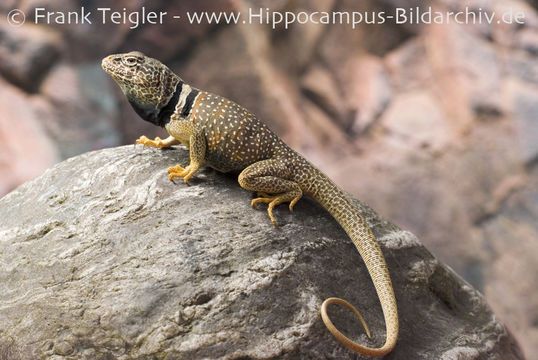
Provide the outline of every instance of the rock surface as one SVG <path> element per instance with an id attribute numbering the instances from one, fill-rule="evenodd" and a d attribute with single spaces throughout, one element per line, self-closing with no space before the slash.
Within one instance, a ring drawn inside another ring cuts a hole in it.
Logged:
<path id="1" fill-rule="evenodd" d="M 330 296 L 341 296 L 361 309 L 373 333 L 373 340 L 368 340 L 350 314 L 339 308 L 330 309 L 338 326 L 362 343 L 379 346 L 384 340 L 384 325 L 378 301 L 364 265 L 346 235 L 322 208 L 308 198 L 300 201 L 291 215 L 283 205 L 275 212 L 281 227 L 273 228 L 264 209 L 252 210 L 249 205 L 249 193 L 241 189 L 233 176 L 222 175 L 210 169 L 202 169 L 190 185 L 170 183 L 166 175 L 166 167 L 189 162 L 187 152 L 179 149 L 161 151 L 128 146 L 89 153 L 64 161 L 34 180 L 24 184 L 0 200 L 0 281 L 4 289 L 0 293 L 0 359 L 29 359 L 290 359 L 307 358 L 356 359 L 355 355 L 336 342 L 321 322 L 318 309 L 323 299 Z M 379 239 L 390 268 L 400 311 L 401 331 L 397 348 L 385 359 L 524 359 L 515 340 L 489 309 L 483 297 L 449 268 L 433 257 L 413 235 L 380 218 L 370 209 L 356 201 Z"/>

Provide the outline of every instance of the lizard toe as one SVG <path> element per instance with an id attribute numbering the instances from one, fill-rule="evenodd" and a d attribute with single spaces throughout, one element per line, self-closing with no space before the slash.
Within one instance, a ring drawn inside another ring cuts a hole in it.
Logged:
<path id="1" fill-rule="evenodd" d="M 168 168 L 168 172 L 169 174 L 176 173 L 180 173 L 184 171 L 185 171 L 185 169 L 179 165 L 176 166 Z"/>

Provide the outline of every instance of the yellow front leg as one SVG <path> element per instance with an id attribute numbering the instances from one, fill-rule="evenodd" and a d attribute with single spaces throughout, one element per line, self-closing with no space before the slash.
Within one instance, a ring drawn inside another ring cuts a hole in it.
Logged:
<path id="1" fill-rule="evenodd" d="M 190 164 L 184 168 L 179 165 L 172 167 L 168 168 L 169 178 L 172 182 L 174 178 L 183 178 L 185 183 L 187 183 L 199 169 L 204 162 L 206 147 L 205 138 L 203 133 L 196 133 L 191 135 L 188 141 L 189 147 L 190 160 Z"/>
<path id="2" fill-rule="evenodd" d="M 158 137 L 157 137 L 153 140 L 151 140 L 145 136 L 141 136 L 140 138 L 136 140 L 135 145 L 138 144 L 143 144 L 145 148 L 145 146 L 149 146 L 159 148 L 168 148 L 175 144 L 179 143 L 179 142 L 175 137 L 171 136 L 170 136 L 163 140 Z"/>

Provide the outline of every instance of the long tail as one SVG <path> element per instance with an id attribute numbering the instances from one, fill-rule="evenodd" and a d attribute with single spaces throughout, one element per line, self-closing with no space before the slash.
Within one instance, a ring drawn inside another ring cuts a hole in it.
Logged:
<path id="1" fill-rule="evenodd" d="M 370 338 L 370 332 L 364 320 L 358 311 L 350 304 L 344 300 L 337 298 L 330 298 L 324 301 L 321 308 L 321 316 L 329 331 L 342 343 L 349 348 L 359 353 L 370 356 L 381 356 L 390 352 L 394 347 L 397 341 L 399 326 L 396 301 L 388 269 L 379 245 L 372 231 L 356 207 L 351 202 L 349 198 L 325 175 L 317 169 L 313 181 L 306 192 L 322 205 L 337 221 L 349 236 L 363 259 L 374 284 L 382 309 L 386 326 L 386 342 L 381 348 L 372 348 L 360 345 L 343 335 L 332 323 L 327 313 L 327 306 L 332 303 L 336 303 L 346 306 L 359 318 Z"/>

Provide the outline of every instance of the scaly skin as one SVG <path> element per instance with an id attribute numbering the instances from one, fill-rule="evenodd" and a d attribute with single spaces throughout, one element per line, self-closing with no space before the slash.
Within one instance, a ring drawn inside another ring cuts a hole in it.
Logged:
<path id="1" fill-rule="evenodd" d="M 369 348 L 354 342 L 346 337 L 335 328 L 327 314 L 327 305 L 337 303 L 349 308 L 359 317 L 369 337 L 369 331 L 363 319 L 355 308 L 342 299 L 330 298 L 324 301 L 321 308 L 322 319 L 331 333 L 346 346 L 359 353 L 372 356 L 383 356 L 394 348 L 398 335 L 398 319 L 396 302 L 387 266 L 378 243 L 369 226 L 347 196 L 325 175 L 282 141 L 263 123 L 241 106 L 222 97 L 193 88 L 186 84 L 165 65 L 136 51 L 124 54 L 111 55 L 102 60 L 102 67 L 120 86 L 135 110 L 143 119 L 165 128 L 170 135 L 167 139 L 151 140 L 143 136 L 135 143 L 159 148 L 168 147 L 180 142 L 190 149 L 190 162 L 187 167 L 175 166 L 168 169 L 170 179 L 183 178 L 186 184 L 203 164 L 223 172 L 240 171 L 238 182 L 243 188 L 257 192 L 258 196 L 250 203 L 254 207 L 259 203 L 267 203 L 269 216 L 273 224 L 277 225 L 273 212 L 274 206 L 288 202 L 290 211 L 303 194 L 309 195 L 321 204 L 338 222 L 350 237 L 364 260 L 377 292 L 383 311 L 387 332 L 385 344 L 379 348 Z"/>

